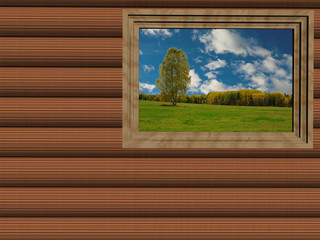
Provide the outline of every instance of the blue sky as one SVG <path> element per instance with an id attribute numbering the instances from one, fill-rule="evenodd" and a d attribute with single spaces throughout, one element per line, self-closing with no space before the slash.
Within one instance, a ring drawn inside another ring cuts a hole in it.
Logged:
<path id="1" fill-rule="evenodd" d="M 191 85 L 189 86 L 187 94 L 207 94 L 214 91 L 226 91 L 246 89 L 256 89 L 268 92 L 280 92 L 290 94 L 292 93 L 292 50 L 293 46 L 292 35 L 293 30 L 287 29 L 140 29 L 139 38 L 139 83 L 140 91 L 149 94 L 160 94 L 155 82 L 159 76 L 159 66 L 162 62 L 169 48 L 174 47 L 182 50 L 186 53 L 190 67 Z"/>

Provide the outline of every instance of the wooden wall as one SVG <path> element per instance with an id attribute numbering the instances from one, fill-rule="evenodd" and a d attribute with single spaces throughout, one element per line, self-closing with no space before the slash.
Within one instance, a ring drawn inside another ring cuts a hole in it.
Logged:
<path id="1" fill-rule="evenodd" d="M 0 0 L 0 239 L 320 239 L 320 2 L 313 0 L 156 0 L 152 1 L 134 0 Z M 121 149 L 122 37 L 122 11 L 123 7 L 214 8 L 310 8 L 315 10 L 315 57 L 314 150 L 261 149 L 218 149 L 184 150 L 172 149 Z"/>

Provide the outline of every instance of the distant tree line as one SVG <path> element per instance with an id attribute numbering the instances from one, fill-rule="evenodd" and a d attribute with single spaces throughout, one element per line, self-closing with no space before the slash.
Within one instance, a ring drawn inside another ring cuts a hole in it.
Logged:
<path id="1" fill-rule="evenodd" d="M 207 103 L 217 105 L 225 105 L 248 106 L 267 106 L 288 107 L 292 107 L 293 100 L 291 95 L 278 92 L 274 93 L 270 93 L 262 92 L 258 90 L 242 90 L 238 91 L 214 92 L 209 93 L 207 97 Z"/>
<path id="2" fill-rule="evenodd" d="M 190 103 L 201 104 L 205 104 L 207 100 L 207 95 L 190 95 L 192 96 L 186 95 L 178 95 L 176 101 L 179 103 Z M 164 95 L 160 94 L 161 95 L 155 95 L 139 94 L 139 100 L 159 101 L 162 102 L 171 102 L 171 97 L 169 96 Z"/>
<path id="3" fill-rule="evenodd" d="M 249 106 L 267 106 L 288 107 L 292 107 L 293 102 L 292 95 L 288 94 L 278 93 L 270 93 L 262 92 L 258 90 L 241 90 L 239 91 L 216 92 L 212 92 L 206 95 L 177 95 L 177 102 L 184 103 L 206 104 L 221 105 Z M 161 95 L 155 95 L 139 94 L 139 100 L 144 100 L 166 102 L 170 102 L 171 100 L 170 96 Z"/>

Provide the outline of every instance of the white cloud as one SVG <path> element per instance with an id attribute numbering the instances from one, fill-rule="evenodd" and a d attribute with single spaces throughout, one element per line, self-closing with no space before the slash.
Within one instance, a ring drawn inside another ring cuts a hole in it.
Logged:
<path id="1" fill-rule="evenodd" d="M 215 79 L 205 81 L 203 84 L 201 84 L 200 88 L 199 88 L 202 93 L 207 94 L 210 92 L 215 92 L 228 91 L 232 91 L 239 90 L 243 89 L 243 86 L 240 82 L 239 84 L 230 86 L 223 83 Z"/>
<path id="2" fill-rule="evenodd" d="M 199 56 L 193 60 L 197 63 L 201 63 L 202 62 L 201 57 L 202 56 Z"/>
<path id="3" fill-rule="evenodd" d="M 269 56 L 262 61 L 263 66 L 267 72 L 275 72 L 278 68 L 276 61 L 272 56 Z"/>
<path id="4" fill-rule="evenodd" d="M 268 50 L 259 46 L 253 46 L 251 47 L 247 46 L 247 50 L 249 55 L 252 56 L 256 56 L 265 57 L 271 54 L 272 53 Z"/>
<path id="5" fill-rule="evenodd" d="M 174 33 L 179 33 L 180 31 L 180 29 L 176 29 L 175 28 Z"/>
<path id="6" fill-rule="evenodd" d="M 210 79 L 215 78 L 217 77 L 215 73 L 216 72 L 209 72 L 205 74 L 204 75 Z"/>
<path id="7" fill-rule="evenodd" d="M 222 82 L 217 80 L 217 74 L 219 74 L 219 71 L 211 71 L 204 74 L 204 75 L 209 79 L 205 81 L 200 85 L 199 89 L 203 94 L 207 94 L 210 92 L 216 92 L 227 91 L 240 90 L 244 88 L 242 84 L 240 83 L 239 83 L 235 85 L 227 85 Z M 226 65 L 226 62 L 219 59 L 216 61 L 212 61 L 213 64 L 207 67 L 208 68 L 210 69 L 210 66 L 213 70 L 219 67 L 216 66 L 223 67 Z"/>
<path id="8" fill-rule="evenodd" d="M 193 29 L 192 34 L 193 32 L 192 40 L 194 41 L 198 38 L 199 34 L 199 30 L 195 29 Z"/>
<path id="9" fill-rule="evenodd" d="M 243 89 L 243 85 L 240 83 L 236 85 L 230 86 L 223 83 L 215 79 L 216 75 L 219 72 L 215 71 L 212 71 L 205 74 L 205 75 L 210 79 L 203 82 L 202 83 L 202 79 L 199 76 L 195 71 L 194 69 L 190 69 L 189 75 L 191 78 L 191 83 L 188 89 L 188 92 L 194 92 L 192 93 L 199 92 L 199 91 L 203 94 L 208 94 L 209 92 L 216 91 L 226 91 L 239 90 Z"/>
<path id="10" fill-rule="evenodd" d="M 142 68 L 144 72 L 150 72 L 154 70 L 155 70 L 154 65 L 153 67 L 150 63 L 150 65 L 143 65 Z"/>
<path id="11" fill-rule="evenodd" d="M 201 80 L 199 76 L 195 71 L 194 69 L 191 69 L 189 73 L 189 75 L 191 78 L 191 83 L 189 87 L 188 91 L 193 92 L 198 92 L 199 90 L 198 88 L 202 80 Z"/>
<path id="12" fill-rule="evenodd" d="M 292 68 L 292 56 L 288 54 L 283 54 L 282 57 L 284 57 L 280 60 L 281 62 L 281 64 L 285 65 L 289 68 Z"/>
<path id="13" fill-rule="evenodd" d="M 239 68 L 235 71 L 243 74 L 245 79 L 249 81 L 248 85 L 253 88 L 263 91 L 272 92 L 280 92 L 290 94 L 292 93 L 292 59 L 291 55 L 285 54 L 276 58 L 270 55 L 266 56 L 264 59 L 256 60 L 250 63 L 247 63 L 243 61 L 238 65 L 234 64 Z M 276 53 L 274 56 L 277 57 Z"/>
<path id="14" fill-rule="evenodd" d="M 276 70 L 274 74 L 275 74 L 276 77 L 285 78 L 287 78 L 288 74 L 284 69 L 280 68 Z"/>
<path id="15" fill-rule="evenodd" d="M 139 92 L 144 92 L 143 90 L 145 89 L 146 90 L 150 93 L 151 92 L 156 88 L 156 85 L 152 84 L 143 83 L 139 83 Z"/>
<path id="16" fill-rule="evenodd" d="M 254 64 L 250 63 L 245 63 L 247 64 L 242 64 L 240 67 L 240 71 L 246 72 L 245 73 L 250 75 L 254 73 L 256 70 L 256 68 Z"/>
<path id="17" fill-rule="evenodd" d="M 275 77 L 273 78 L 272 79 L 272 86 L 271 91 L 274 92 L 280 92 L 290 94 L 292 93 L 292 85 L 291 81 L 287 80 L 281 79 Z"/>
<path id="18" fill-rule="evenodd" d="M 237 55 L 245 55 L 247 54 L 245 50 L 243 48 L 244 43 L 239 34 L 231 30 L 223 29 L 214 29 L 210 31 L 212 32 L 207 33 L 199 37 L 200 42 L 201 42 L 205 44 L 205 48 L 206 52 L 213 51 L 217 53 L 225 53 L 229 52 L 233 53 Z"/>
<path id="19" fill-rule="evenodd" d="M 199 48 L 198 49 L 201 53 L 205 53 L 205 51 L 203 49 Z"/>
<path id="20" fill-rule="evenodd" d="M 139 55 L 143 55 L 143 51 L 141 50 L 139 50 Z"/>
<path id="21" fill-rule="evenodd" d="M 203 34 L 196 32 L 193 33 L 193 38 L 197 39 L 204 44 L 204 52 L 209 55 L 212 53 L 219 54 L 225 54 L 230 53 L 239 56 L 245 57 L 250 56 L 256 58 L 250 62 L 243 61 L 237 64 L 231 64 L 232 66 L 236 66 L 236 73 L 242 73 L 247 83 L 245 83 L 245 87 L 247 87 L 269 92 L 275 92 L 292 93 L 292 56 L 288 54 L 277 54 L 277 52 L 271 51 L 260 46 L 258 41 L 252 38 L 245 38 L 240 35 L 239 31 L 230 29 L 213 29 Z M 240 84 L 229 86 L 217 80 L 217 75 L 219 72 L 215 73 L 214 70 L 225 67 L 228 64 L 223 60 L 218 59 L 200 67 L 201 71 L 212 70 L 204 75 L 209 79 L 200 86 L 200 91 L 206 93 L 209 91 L 226 91 L 236 89 L 243 86 Z"/>
<path id="22" fill-rule="evenodd" d="M 227 63 L 225 62 L 227 61 L 223 60 L 217 59 L 216 61 L 212 61 L 206 65 L 204 66 L 206 67 L 210 70 L 214 70 L 220 68 L 225 67 Z"/>
<path id="23" fill-rule="evenodd" d="M 142 31 L 145 35 L 155 37 L 170 37 L 174 34 L 167 29 L 142 29 Z"/>
<path id="24" fill-rule="evenodd" d="M 199 39 L 205 46 L 206 53 L 213 51 L 218 54 L 232 53 L 236 55 L 240 55 L 244 56 L 244 57 L 248 55 L 253 56 L 266 56 L 270 54 L 270 51 L 261 47 L 257 45 L 253 39 L 246 39 L 240 36 L 240 35 L 236 30 L 222 29 L 212 29 L 211 31 L 198 37 Z"/>
<path id="25" fill-rule="evenodd" d="M 259 74 L 251 76 L 251 83 L 249 85 L 254 88 L 258 90 L 265 91 L 267 91 L 267 83 L 268 79 L 267 79 L 266 75 L 262 74 Z"/>
<path id="26" fill-rule="evenodd" d="M 200 66 L 200 69 L 203 71 L 207 71 L 207 68 L 203 66 Z"/>

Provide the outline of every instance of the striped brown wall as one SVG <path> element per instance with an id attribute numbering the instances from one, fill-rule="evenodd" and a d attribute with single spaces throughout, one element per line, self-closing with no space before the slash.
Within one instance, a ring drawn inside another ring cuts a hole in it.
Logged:
<path id="1" fill-rule="evenodd" d="M 0 0 L 0 239 L 320 239 L 320 2 L 312 0 L 161 0 L 150 1 L 136 0 Z M 128 7 L 150 8 L 154 7 L 167 8 L 305 8 L 315 9 L 315 21 L 314 150 L 291 149 L 233 149 L 229 150 L 219 149 L 184 150 L 174 149 L 121 149 L 122 103 L 122 9 Z"/>

